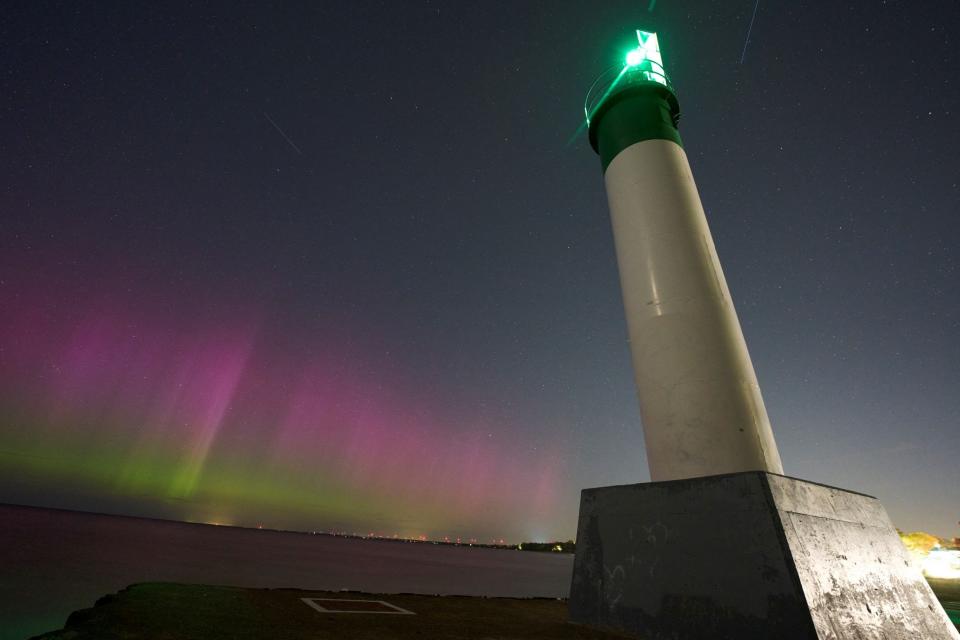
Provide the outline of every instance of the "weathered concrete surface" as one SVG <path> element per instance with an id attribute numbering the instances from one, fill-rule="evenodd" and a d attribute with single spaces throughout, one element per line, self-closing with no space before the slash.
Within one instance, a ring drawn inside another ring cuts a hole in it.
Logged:
<path id="1" fill-rule="evenodd" d="M 873 497 L 765 472 L 747 472 L 717 476 L 583 490 L 581 500 L 577 547 L 569 607 L 573 622 L 630 631 L 648 640 L 732 638 L 827 640 L 960 640 L 959 636 L 920 573 L 912 565 L 882 505 Z"/>

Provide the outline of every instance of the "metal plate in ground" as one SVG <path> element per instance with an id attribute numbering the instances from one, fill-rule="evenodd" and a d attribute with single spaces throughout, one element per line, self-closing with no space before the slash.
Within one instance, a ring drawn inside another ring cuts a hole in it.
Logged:
<path id="1" fill-rule="evenodd" d="M 415 615 L 415 613 L 382 600 L 349 599 L 313 598 L 300 598 L 303 602 L 322 613 L 350 613 L 375 614 Z"/>

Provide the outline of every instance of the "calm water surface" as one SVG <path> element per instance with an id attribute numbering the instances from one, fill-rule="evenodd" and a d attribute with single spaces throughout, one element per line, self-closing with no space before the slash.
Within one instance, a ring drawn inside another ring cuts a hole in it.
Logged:
<path id="1" fill-rule="evenodd" d="M 567 597 L 573 558 L 568 555 L 362 540 L 160 521 L 24 507 L 0 505 L 0 640 L 19 639 L 61 627 L 71 611 L 91 606 L 97 598 L 136 582 L 169 581 L 259 587 L 297 587 L 301 588 L 526 597 Z"/>

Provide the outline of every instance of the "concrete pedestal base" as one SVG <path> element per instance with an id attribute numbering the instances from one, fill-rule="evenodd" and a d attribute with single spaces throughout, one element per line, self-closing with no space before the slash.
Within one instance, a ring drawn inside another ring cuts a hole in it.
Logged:
<path id="1" fill-rule="evenodd" d="M 918 570 L 912 567 L 897 534 L 878 499 L 864 495 L 760 471 L 674 481 L 589 489 L 582 491 L 576 554 L 569 606 L 572 622 L 625 630 L 647 640 L 767 639 L 960 640 L 957 632 Z"/>

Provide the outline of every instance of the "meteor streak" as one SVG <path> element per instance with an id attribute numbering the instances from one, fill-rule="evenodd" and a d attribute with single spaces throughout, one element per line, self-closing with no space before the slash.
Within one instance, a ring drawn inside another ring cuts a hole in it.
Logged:
<path id="1" fill-rule="evenodd" d="M 302 151 L 298 148 L 296 144 L 291 140 L 266 112 L 262 112 L 264 116 L 270 123 L 286 141 L 298 154 L 303 155 Z"/>
<path id="2" fill-rule="evenodd" d="M 745 59 L 745 55 L 752 31 L 759 4 L 759 0 L 756 0 L 752 16 L 749 25 L 747 34 L 741 56 L 740 63 L 742 65 Z"/>

